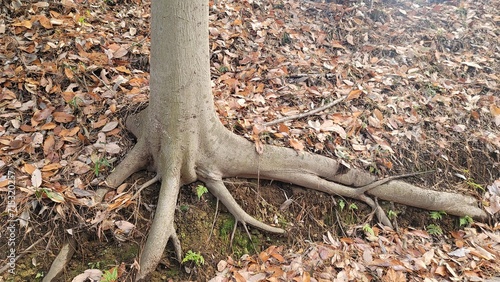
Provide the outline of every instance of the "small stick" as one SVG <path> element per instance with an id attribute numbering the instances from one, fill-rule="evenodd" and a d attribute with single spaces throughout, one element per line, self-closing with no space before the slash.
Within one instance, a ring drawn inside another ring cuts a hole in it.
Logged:
<path id="1" fill-rule="evenodd" d="M 434 170 L 428 170 L 430 171 L 417 172 L 399 175 L 391 176 L 378 180 L 361 187 L 357 188 L 355 188 L 356 190 L 356 196 L 359 196 L 370 190 L 375 188 L 388 182 L 397 179 L 413 176 L 424 174 L 431 172 L 434 172 Z"/>
<path id="2" fill-rule="evenodd" d="M 290 120 L 297 119 L 309 116 L 317 113 L 334 106 L 338 104 L 343 101 L 346 97 L 342 97 L 328 104 L 318 108 L 299 114 L 282 118 L 272 121 L 261 124 L 264 126 L 269 126 L 281 123 Z"/>
<path id="3" fill-rule="evenodd" d="M 153 177 L 153 178 L 146 182 L 141 185 L 136 193 L 132 196 L 130 200 L 134 200 L 135 199 L 140 195 L 141 191 L 155 183 L 160 180 L 160 177 L 158 173 L 157 175 Z"/>
<path id="4" fill-rule="evenodd" d="M 213 233 L 215 226 L 217 218 L 218 213 L 219 199 L 217 198 L 215 211 L 214 218 L 209 236 L 207 240 L 207 244 L 209 242 Z"/>

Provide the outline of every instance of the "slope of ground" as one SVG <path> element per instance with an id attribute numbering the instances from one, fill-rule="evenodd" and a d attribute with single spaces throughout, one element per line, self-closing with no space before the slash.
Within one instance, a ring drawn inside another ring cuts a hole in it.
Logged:
<path id="1" fill-rule="evenodd" d="M 195 183 L 182 190 L 176 220 L 184 251 L 200 252 L 206 262 L 202 266 L 190 261 L 180 265 L 168 252 L 155 274 L 154 281 L 173 280 L 260 281 L 474 281 L 499 274 L 500 228 L 497 221 L 500 207 L 500 45 L 500 3 L 496 1 L 388 1 L 327 3 L 284 0 L 226 0 L 210 6 L 213 96 L 220 119 L 229 128 L 255 142 L 287 146 L 340 159 L 347 166 L 360 166 L 380 176 L 430 170 L 434 172 L 409 179 L 424 187 L 476 195 L 493 218 L 487 223 L 475 223 L 466 218 L 456 219 L 436 211 L 431 213 L 389 203 L 380 203 L 395 222 L 396 231 L 379 226 L 363 204 L 281 183 L 229 179 L 227 185 L 241 206 L 258 219 L 287 228 L 288 233 L 282 238 L 251 229 L 252 242 L 243 230 L 236 229 L 232 246 L 230 240 L 235 220 Z M 117 270 L 116 278 L 126 282 L 134 268 L 152 217 L 158 187 L 152 186 L 134 198 L 138 186 L 153 176 L 144 173 L 135 175 L 127 184 L 101 195 L 102 181 L 133 143 L 122 125 L 126 115 L 146 107 L 149 93 L 149 1 L 66 1 L 12 1 L 1 6 L 0 23 L 0 104 L 0 189 L 1 231 L 0 279 L 40 281 L 67 237 L 77 238 L 77 252 L 60 281 L 70 281 L 86 269 Z M 8 264 L 11 255 L 19 256 L 15 265 Z M 341 97 L 341 102 L 329 105 Z"/>

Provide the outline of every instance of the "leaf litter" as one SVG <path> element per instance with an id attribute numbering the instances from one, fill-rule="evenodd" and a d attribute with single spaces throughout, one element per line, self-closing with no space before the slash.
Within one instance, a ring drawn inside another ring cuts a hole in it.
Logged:
<path id="1" fill-rule="evenodd" d="M 410 161 L 406 154 L 423 149 L 419 156 L 432 155 L 449 162 L 438 174 L 448 184 L 456 173 L 464 176 L 462 192 L 477 193 L 466 186 L 481 176 L 483 204 L 486 211 L 497 218 L 500 210 L 499 174 L 500 126 L 498 5 L 489 1 L 390 1 L 321 3 L 309 1 L 226 0 L 211 6 L 210 25 L 211 72 L 216 109 L 222 122 L 261 147 L 265 143 L 293 147 L 297 152 L 308 151 L 338 158 L 346 165 L 362 166 L 381 175 L 393 173 L 409 164 L 416 168 L 426 167 L 421 160 Z M 131 146 L 121 122 L 126 112 L 137 111 L 147 103 L 149 88 L 149 1 L 129 1 L 124 5 L 113 6 L 94 0 L 76 1 L 13 3 L 1 7 L 0 38 L 2 70 L 0 77 L 0 139 L 1 193 L 7 193 L 7 171 L 14 172 L 18 191 L 15 200 L 19 215 L 25 218 L 36 211 L 57 222 L 71 214 L 75 206 L 89 208 L 104 207 L 105 212 L 98 212 L 88 221 L 101 232 L 112 229 L 119 240 L 125 240 L 134 224 L 122 220 L 121 228 L 110 221 L 120 210 L 134 203 L 132 190 L 111 191 L 101 200 L 96 190 L 111 167 Z M 375 236 L 337 238 L 328 233 L 322 242 L 305 242 L 296 250 L 273 246 L 255 256 L 224 260 L 214 281 L 226 281 L 229 276 L 238 281 L 283 281 L 367 281 L 377 277 L 385 281 L 435 281 L 443 279 L 475 281 L 499 273 L 499 226 L 476 223 L 471 227 L 449 233 L 445 238 L 437 238 L 425 232 L 408 228 L 398 231 L 377 227 Z M 470 165 L 453 164 L 448 160 L 460 158 L 453 146 L 458 141 L 469 157 L 484 165 L 483 176 Z M 301 118 L 294 118 L 341 98 L 343 102 L 318 113 Z M 284 117 L 293 117 L 279 124 L 263 125 Z M 34 232 L 33 226 L 22 225 L 26 232 Z"/>

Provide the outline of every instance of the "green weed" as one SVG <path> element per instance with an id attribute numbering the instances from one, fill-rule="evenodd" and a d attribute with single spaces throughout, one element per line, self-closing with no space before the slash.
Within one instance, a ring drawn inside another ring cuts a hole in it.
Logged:
<path id="1" fill-rule="evenodd" d="M 99 174 L 102 168 L 105 167 L 109 167 L 111 166 L 107 159 L 102 157 L 103 158 L 98 158 L 94 163 L 94 169 L 93 169 L 95 176 L 99 176 Z"/>
<path id="2" fill-rule="evenodd" d="M 427 232 L 432 235 L 442 235 L 443 233 L 443 231 L 439 225 L 433 224 L 431 224 L 427 226 Z"/>
<path id="3" fill-rule="evenodd" d="M 192 262 L 197 266 L 203 265 L 205 262 L 204 257 L 200 254 L 202 253 L 197 253 L 190 250 L 186 253 L 186 254 L 181 263 Z"/>
<path id="4" fill-rule="evenodd" d="M 206 193 L 208 193 L 208 191 L 207 187 L 206 187 L 202 185 L 198 185 L 196 188 L 196 192 L 199 200 L 201 200 L 201 197 Z"/>
<path id="5" fill-rule="evenodd" d="M 391 219 L 397 218 L 398 214 L 398 212 L 397 211 L 389 210 L 387 214 L 388 218 Z"/>
<path id="6" fill-rule="evenodd" d="M 345 201 L 341 199 L 339 202 L 339 206 L 341 211 L 343 211 L 346 205 Z"/>
<path id="7" fill-rule="evenodd" d="M 104 271 L 103 276 L 102 276 L 100 281 L 103 282 L 114 282 L 118 280 L 118 269 L 117 267 L 113 267 L 110 272 L 109 270 Z"/>
<path id="8" fill-rule="evenodd" d="M 446 212 L 442 211 L 433 211 L 429 213 L 431 219 L 436 220 L 441 220 L 444 214 L 445 216 L 446 214 Z"/>
<path id="9" fill-rule="evenodd" d="M 363 227 L 363 231 L 370 234 L 370 235 L 375 236 L 375 234 L 373 230 L 369 224 L 365 224 Z"/>
<path id="10" fill-rule="evenodd" d="M 473 223 L 474 222 L 472 218 L 469 216 L 467 215 L 463 217 L 460 217 L 459 222 L 460 227 L 465 226 L 467 226 Z"/>

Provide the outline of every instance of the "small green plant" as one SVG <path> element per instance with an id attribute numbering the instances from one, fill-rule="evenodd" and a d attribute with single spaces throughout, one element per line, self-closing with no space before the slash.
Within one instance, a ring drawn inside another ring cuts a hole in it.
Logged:
<path id="1" fill-rule="evenodd" d="M 440 226 L 435 224 L 431 224 L 427 226 L 427 230 L 429 234 L 434 235 L 442 235 L 443 233 L 443 232 Z"/>
<path id="2" fill-rule="evenodd" d="M 93 169 L 95 176 L 99 176 L 100 171 L 102 168 L 103 167 L 109 167 L 111 166 L 107 159 L 105 158 L 98 158 L 94 163 L 94 169 Z"/>
<path id="3" fill-rule="evenodd" d="M 182 212 L 187 212 L 185 211 L 189 210 L 189 206 L 187 205 L 182 205 L 181 204 L 180 209 Z"/>
<path id="4" fill-rule="evenodd" d="M 391 219 L 397 218 L 398 214 L 398 212 L 397 211 L 389 210 L 387 214 L 388 218 Z"/>
<path id="5" fill-rule="evenodd" d="M 89 268 L 94 269 L 100 269 L 101 263 L 101 262 L 91 262 L 87 264 Z"/>
<path id="6" fill-rule="evenodd" d="M 484 192 L 485 190 L 485 188 L 481 185 L 476 183 L 473 178 L 468 178 L 467 182 L 466 182 L 468 186 L 477 190 L 480 190 Z"/>
<path id="7" fill-rule="evenodd" d="M 341 211 L 343 211 L 345 207 L 346 204 L 344 200 L 341 199 L 339 202 L 339 206 Z"/>
<path id="8" fill-rule="evenodd" d="M 222 222 L 220 229 L 220 234 L 222 237 L 226 237 L 231 234 L 231 233 L 234 228 L 235 221 L 233 217 L 226 219 Z"/>
<path id="9" fill-rule="evenodd" d="M 37 272 L 36 276 L 34 277 L 37 278 L 43 278 L 44 276 L 44 272 L 43 271 L 41 272 Z"/>
<path id="10" fill-rule="evenodd" d="M 79 97 L 76 96 L 72 98 L 68 103 L 73 109 L 74 110 L 80 110 L 80 103 L 81 103 L 84 101 Z"/>
<path id="11" fill-rule="evenodd" d="M 358 210 L 358 206 L 354 203 L 351 203 L 348 208 L 350 209 L 348 210 Z"/>
<path id="12" fill-rule="evenodd" d="M 431 218 L 434 220 L 441 220 L 444 214 L 445 216 L 446 214 L 446 212 L 442 211 L 433 211 L 429 213 Z"/>
<path id="13" fill-rule="evenodd" d="M 374 230 L 373 230 L 369 224 L 365 224 L 363 227 L 363 231 L 370 234 L 370 235 L 375 236 Z"/>
<path id="14" fill-rule="evenodd" d="M 463 226 L 467 226 L 473 223 L 473 219 L 469 216 L 467 215 L 463 217 L 460 217 L 459 222 L 459 223 L 461 227 Z"/>
<path id="15" fill-rule="evenodd" d="M 115 267 L 110 270 L 112 271 L 108 270 L 104 271 L 103 276 L 102 276 L 100 281 L 103 282 L 114 282 L 118 280 L 118 269 L 119 268 Z"/>
<path id="16" fill-rule="evenodd" d="M 195 263 L 196 266 L 199 266 L 204 264 L 205 262 L 204 257 L 199 253 L 194 252 L 190 250 L 186 253 L 186 254 L 182 261 L 182 263 L 190 262 L 190 261 Z"/>
<path id="17" fill-rule="evenodd" d="M 281 39 L 281 45 L 286 45 L 292 43 L 292 39 L 289 33 L 285 32 L 284 32 Z"/>
<path id="18" fill-rule="evenodd" d="M 196 191 L 199 201 L 203 195 L 208 192 L 208 191 L 207 187 L 206 187 L 202 185 L 199 185 L 196 187 Z"/>
<path id="19" fill-rule="evenodd" d="M 220 71 L 218 72 L 225 73 L 229 71 L 229 68 L 226 66 L 220 66 L 218 70 Z"/>

